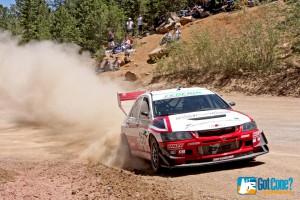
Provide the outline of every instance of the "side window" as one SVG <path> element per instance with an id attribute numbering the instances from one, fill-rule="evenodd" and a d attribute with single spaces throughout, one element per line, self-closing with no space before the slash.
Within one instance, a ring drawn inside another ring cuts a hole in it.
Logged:
<path id="1" fill-rule="evenodd" d="M 150 111 L 149 105 L 149 101 L 148 98 L 144 97 L 142 102 L 141 107 L 140 118 L 143 119 L 149 119 Z M 147 113 L 148 113 L 148 115 L 142 114 L 142 112 Z"/>
<path id="2" fill-rule="evenodd" d="M 132 108 L 132 109 L 130 113 L 130 117 L 138 118 L 139 116 L 140 107 L 142 100 L 142 98 L 139 98 L 135 103 Z"/>

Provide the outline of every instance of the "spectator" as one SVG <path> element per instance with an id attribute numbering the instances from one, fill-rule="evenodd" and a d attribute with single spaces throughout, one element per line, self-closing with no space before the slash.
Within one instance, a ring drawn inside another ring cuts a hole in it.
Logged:
<path id="1" fill-rule="evenodd" d="M 124 61 L 126 64 L 130 62 L 131 62 L 131 55 L 130 51 L 126 50 L 124 53 Z"/>
<path id="2" fill-rule="evenodd" d="M 116 57 L 116 58 L 112 64 L 112 70 L 115 71 L 119 70 L 120 68 L 120 62 L 119 57 Z"/>
<path id="3" fill-rule="evenodd" d="M 127 27 L 127 31 L 128 35 L 130 32 L 133 36 L 134 34 L 134 30 L 133 26 L 134 24 L 131 18 L 130 17 L 126 23 Z"/>
<path id="4" fill-rule="evenodd" d="M 174 34 L 174 40 L 178 41 L 180 39 L 181 35 L 181 29 L 180 31 L 179 27 L 175 27 Z"/>
<path id="5" fill-rule="evenodd" d="M 198 5 L 199 7 L 203 9 L 203 11 L 206 11 L 208 8 L 208 4 L 206 0 L 200 0 L 199 4 Z"/>
<path id="6" fill-rule="evenodd" d="M 192 13 L 191 9 L 187 6 L 186 7 L 179 11 L 179 17 L 190 16 Z"/>
<path id="7" fill-rule="evenodd" d="M 109 30 L 108 39 L 108 43 L 109 49 L 113 49 L 115 46 L 114 40 L 115 38 L 114 34 L 110 31 Z"/>
<path id="8" fill-rule="evenodd" d="M 192 10 L 192 16 L 195 18 L 201 18 L 201 13 L 204 11 L 202 7 L 197 4 L 196 3 Z"/>
<path id="9" fill-rule="evenodd" d="M 109 58 L 106 58 L 102 66 L 102 68 L 97 71 L 99 73 L 108 71 L 112 71 L 111 64 L 108 59 Z"/>
<path id="10" fill-rule="evenodd" d="M 160 44 L 161 45 L 165 44 L 165 43 L 173 41 L 172 40 L 172 36 L 169 29 L 168 32 L 164 35 Z"/>
<path id="11" fill-rule="evenodd" d="M 126 49 L 131 49 L 132 47 L 132 43 L 133 41 L 127 37 L 126 39 L 125 46 L 126 44 Z"/>
<path id="12" fill-rule="evenodd" d="M 143 18 L 141 14 L 140 14 L 137 20 L 138 29 L 139 33 L 139 35 L 142 35 L 143 33 Z"/>

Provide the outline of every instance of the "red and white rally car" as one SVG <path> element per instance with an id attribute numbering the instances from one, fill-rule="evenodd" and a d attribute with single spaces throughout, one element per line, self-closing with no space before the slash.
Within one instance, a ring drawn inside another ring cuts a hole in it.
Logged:
<path id="1" fill-rule="evenodd" d="M 120 108 L 125 112 L 121 104 L 122 101 L 132 100 L 136 100 L 132 107 L 121 128 L 122 135 L 130 149 L 131 155 L 147 159 L 151 161 L 151 166 L 156 173 L 163 167 L 168 168 L 175 168 L 208 165 L 243 160 L 250 160 L 263 154 L 268 153 L 267 139 L 262 131 L 258 130 L 256 123 L 252 118 L 231 108 L 236 103 L 227 103 L 217 94 L 205 88 L 179 88 L 167 90 L 146 92 L 144 91 L 124 93 L 118 93 L 118 100 Z"/>

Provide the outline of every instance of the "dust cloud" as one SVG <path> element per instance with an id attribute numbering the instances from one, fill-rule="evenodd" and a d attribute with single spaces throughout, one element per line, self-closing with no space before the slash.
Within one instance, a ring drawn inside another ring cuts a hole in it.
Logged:
<path id="1" fill-rule="evenodd" d="M 118 147 L 120 140 L 120 124 L 124 116 L 117 106 L 116 91 L 122 91 L 122 88 L 114 82 L 107 79 L 99 79 L 95 74 L 93 70 L 93 63 L 88 54 L 78 54 L 78 46 L 67 44 L 61 45 L 50 41 L 38 42 L 32 42 L 23 46 L 18 46 L 18 39 L 13 37 L 7 32 L 0 32 L 0 98 L 4 105 L 14 110 L 13 121 L 18 124 L 33 124 L 40 127 L 50 133 L 57 136 L 56 139 L 61 137 L 67 143 L 80 144 L 80 157 L 85 160 L 91 163 L 100 162 L 107 164 L 115 163 Z"/>

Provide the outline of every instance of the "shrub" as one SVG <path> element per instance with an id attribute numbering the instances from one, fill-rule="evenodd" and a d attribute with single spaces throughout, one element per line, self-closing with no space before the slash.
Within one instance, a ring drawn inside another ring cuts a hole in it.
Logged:
<path id="1" fill-rule="evenodd" d="M 254 17 L 244 13 L 241 17 L 244 19 L 243 25 L 239 27 L 235 33 L 215 28 L 211 30 L 201 31 L 195 34 L 192 39 L 170 44 L 168 48 L 171 56 L 158 62 L 158 66 L 155 72 L 158 75 L 182 74 L 183 75 L 189 76 L 197 72 L 216 72 L 226 74 L 231 74 L 238 71 L 247 72 L 266 73 L 272 71 L 276 65 L 276 53 L 275 48 L 278 42 L 278 31 L 274 27 L 275 23 L 266 17 L 263 17 L 259 19 L 253 20 Z"/>

